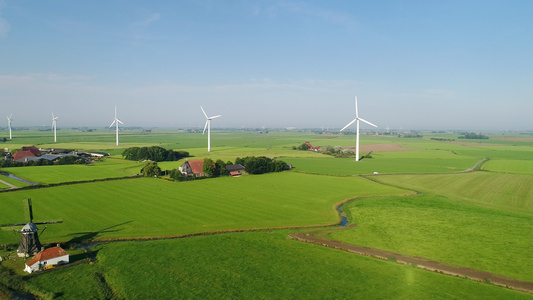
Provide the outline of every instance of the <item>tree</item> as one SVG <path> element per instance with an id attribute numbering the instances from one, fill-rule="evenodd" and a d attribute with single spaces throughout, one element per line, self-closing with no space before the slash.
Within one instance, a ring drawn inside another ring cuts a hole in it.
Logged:
<path id="1" fill-rule="evenodd" d="M 215 177 L 216 175 L 216 166 L 212 159 L 208 158 L 205 158 L 203 162 L 202 169 L 204 173 L 207 177 Z"/>
<path id="2" fill-rule="evenodd" d="M 309 150 L 310 147 L 309 146 L 307 143 L 305 143 L 301 144 L 298 148 L 299 150 L 303 150 L 305 151 Z"/>
<path id="3" fill-rule="evenodd" d="M 151 177 L 158 176 L 161 174 L 161 170 L 160 168 L 155 161 L 148 161 L 141 170 L 141 173 L 146 177 Z"/>
<path id="4" fill-rule="evenodd" d="M 216 168 L 216 172 L 217 176 L 225 175 L 229 175 L 229 173 L 226 168 L 226 163 L 220 159 L 218 159 L 215 163 Z"/>

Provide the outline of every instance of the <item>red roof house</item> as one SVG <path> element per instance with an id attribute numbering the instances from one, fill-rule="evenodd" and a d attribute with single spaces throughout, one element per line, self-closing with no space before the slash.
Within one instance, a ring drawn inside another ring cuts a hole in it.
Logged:
<path id="1" fill-rule="evenodd" d="M 183 165 L 178 168 L 181 173 L 187 176 L 194 176 L 198 177 L 205 176 L 204 172 L 203 171 L 203 160 L 187 160 Z"/>
<path id="2" fill-rule="evenodd" d="M 63 249 L 58 245 L 57 247 L 53 247 L 42 251 L 37 254 L 24 265 L 26 265 L 24 271 L 31 273 L 40 269 L 46 266 L 50 266 L 60 264 L 64 264 L 69 262 L 69 254 Z"/>
<path id="3" fill-rule="evenodd" d="M 16 161 L 25 157 L 37 157 L 31 151 L 25 150 L 27 151 L 22 150 L 13 154 L 13 160 Z"/>
<path id="4" fill-rule="evenodd" d="M 25 147 L 22 147 L 21 151 L 29 151 L 35 155 L 33 156 L 40 156 L 42 153 L 39 149 L 34 146 L 29 146 Z"/>
<path id="5" fill-rule="evenodd" d="M 309 150 L 313 151 L 317 151 L 321 150 L 321 147 L 316 147 L 312 146 L 309 142 L 304 143 L 309 147 Z"/>

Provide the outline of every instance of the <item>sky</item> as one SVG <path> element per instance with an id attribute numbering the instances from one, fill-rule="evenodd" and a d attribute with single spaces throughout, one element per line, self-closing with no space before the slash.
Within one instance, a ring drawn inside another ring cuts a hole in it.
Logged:
<path id="1" fill-rule="evenodd" d="M 108 127 L 113 120 L 116 105 L 119 119 L 127 126 L 156 127 L 203 127 L 205 122 L 200 106 L 210 115 L 223 115 L 212 121 L 212 128 L 251 127 L 342 128 L 355 117 L 354 98 L 358 96 L 359 116 L 383 128 L 399 129 L 533 130 L 533 1 L 483 0 L 358 1 L 224 0 L 137 1 L 133 0 L 58 1 L 0 0 L 0 116 L 7 126 L 6 116 L 12 115 L 13 127 L 34 126 L 52 126 L 52 111 L 58 118 L 57 127 Z"/>

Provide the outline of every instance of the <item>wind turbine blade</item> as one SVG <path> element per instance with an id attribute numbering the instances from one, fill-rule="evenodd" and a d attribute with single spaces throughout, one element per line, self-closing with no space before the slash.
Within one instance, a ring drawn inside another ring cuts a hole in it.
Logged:
<path id="1" fill-rule="evenodd" d="M 207 120 L 208 118 L 209 120 L 209 118 L 202 107 L 201 105 L 200 107 L 201 109 Z"/>
<path id="2" fill-rule="evenodd" d="M 355 106 L 356 114 L 356 118 L 358 118 L 358 108 L 357 99 L 357 95 L 355 98 Z"/>
<path id="3" fill-rule="evenodd" d="M 217 115 L 217 116 L 210 117 L 209 119 L 212 119 L 216 118 L 221 117 L 221 115 Z"/>
<path id="4" fill-rule="evenodd" d="M 340 130 L 341 132 L 347 128 L 354 123 L 357 119 L 357 118 L 353 120 Z"/>
<path id="5" fill-rule="evenodd" d="M 203 133 L 204 135 L 209 122 L 209 118 L 208 121 L 207 119 L 203 130 Z"/>
<path id="6" fill-rule="evenodd" d="M 118 119 L 116 119 L 116 121 L 123 125 L 124 125 L 124 123 Z"/>
<path id="7" fill-rule="evenodd" d="M 361 118 L 358 118 L 359 120 L 375 127 L 379 127 L 378 126 Z"/>
<path id="8" fill-rule="evenodd" d="M 109 127 L 110 128 L 115 124 L 116 120 L 116 118 L 111 124 Z"/>

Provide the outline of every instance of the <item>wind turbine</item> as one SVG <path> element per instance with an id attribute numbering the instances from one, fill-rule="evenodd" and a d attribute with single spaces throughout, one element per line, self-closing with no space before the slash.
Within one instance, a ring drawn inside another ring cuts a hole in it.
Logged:
<path id="1" fill-rule="evenodd" d="M 52 128 L 54 132 L 54 142 L 57 142 L 57 133 L 56 135 L 57 127 L 57 121 L 58 117 L 54 117 L 53 111 L 52 113 Z"/>
<path id="2" fill-rule="evenodd" d="M 211 150 L 210 131 L 211 126 L 210 124 L 212 119 L 220 117 L 222 115 L 220 115 L 209 117 L 207 115 L 201 105 L 200 107 L 201 109 L 206 118 L 206 122 L 204 127 L 203 134 L 205 134 L 205 131 L 207 127 L 208 133 L 208 152 L 212 151 Z"/>
<path id="3" fill-rule="evenodd" d="M 359 161 L 359 131 L 360 123 L 359 121 L 366 123 L 375 127 L 377 127 L 377 125 L 371 123 L 361 118 L 359 118 L 358 112 L 357 97 L 355 97 L 355 102 L 356 118 L 349 123 L 343 128 L 340 130 L 341 132 L 355 122 L 356 122 L 356 126 L 357 130 L 356 135 L 356 152 L 355 161 Z"/>
<path id="4" fill-rule="evenodd" d="M 119 123 L 123 125 L 123 121 L 122 123 L 117 117 L 117 109 L 115 105 L 115 116 L 113 121 L 109 127 L 110 129 L 115 123 L 116 129 L 116 146 L 120 145 L 119 144 Z"/>
<path id="5" fill-rule="evenodd" d="M 11 125 L 12 119 L 12 115 L 11 113 L 9 117 L 7 117 L 8 122 L 9 134 L 9 138 L 11 141 L 12 137 L 12 132 Z"/>

